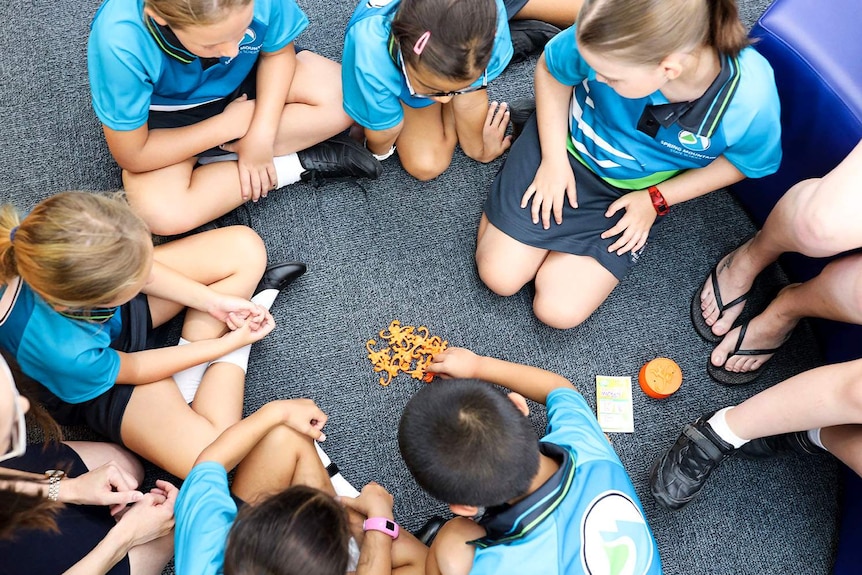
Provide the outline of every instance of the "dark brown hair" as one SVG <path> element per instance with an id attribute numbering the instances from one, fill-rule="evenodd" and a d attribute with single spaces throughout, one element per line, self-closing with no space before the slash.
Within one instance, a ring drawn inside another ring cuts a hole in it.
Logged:
<path id="1" fill-rule="evenodd" d="M 240 511 L 230 531 L 225 552 L 224 569 L 226 575 L 344 575 L 348 565 L 349 534 L 346 513 L 333 497 L 315 488 L 300 485 L 289 488 L 254 505 L 245 505 Z"/>
<path id="2" fill-rule="evenodd" d="M 739 18 L 736 0 L 584 0 L 577 22 L 577 40 L 579 45 L 596 52 L 611 53 L 634 64 L 657 64 L 674 52 L 689 51 L 702 46 L 713 47 L 720 53 L 733 57 L 750 44 L 745 28 Z"/>
<path id="3" fill-rule="evenodd" d="M 495 0 L 402 0 L 392 23 L 392 32 L 400 47 L 404 63 L 414 69 L 422 69 L 441 77 L 458 81 L 473 81 L 487 66 L 492 54 L 497 25 L 497 10 Z M 431 34 L 421 54 L 415 54 L 414 47 L 421 36 L 427 32 Z"/>

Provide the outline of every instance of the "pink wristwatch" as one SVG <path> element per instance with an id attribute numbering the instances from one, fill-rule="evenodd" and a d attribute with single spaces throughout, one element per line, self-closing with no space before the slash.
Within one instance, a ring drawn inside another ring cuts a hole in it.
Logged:
<path id="1" fill-rule="evenodd" d="M 395 539 L 399 536 L 400 529 L 398 524 L 393 521 L 393 520 L 382 517 L 370 517 L 365 520 L 363 524 L 363 530 L 365 531 L 374 530 L 382 532 Z"/>

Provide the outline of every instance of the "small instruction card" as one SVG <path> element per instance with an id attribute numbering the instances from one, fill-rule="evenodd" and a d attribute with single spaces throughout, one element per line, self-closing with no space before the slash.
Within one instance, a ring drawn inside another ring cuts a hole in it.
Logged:
<path id="1" fill-rule="evenodd" d="M 602 430 L 606 432 L 613 432 L 632 433 L 634 429 L 631 376 L 608 376 L 596 375 L 597 418 Z"/>

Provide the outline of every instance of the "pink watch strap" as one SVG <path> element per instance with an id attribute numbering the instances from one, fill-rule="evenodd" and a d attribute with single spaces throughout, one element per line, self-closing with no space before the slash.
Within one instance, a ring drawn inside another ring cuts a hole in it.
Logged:
<path id="1" fill-rule="evenodd" d="M 374 530 L 385 533 L 394 539 L 398 537 L 400 530 L 399 525 L 393 520 L 382 517 L 370 517 L 365 520 L 363 524 L 363 531 Z"/>

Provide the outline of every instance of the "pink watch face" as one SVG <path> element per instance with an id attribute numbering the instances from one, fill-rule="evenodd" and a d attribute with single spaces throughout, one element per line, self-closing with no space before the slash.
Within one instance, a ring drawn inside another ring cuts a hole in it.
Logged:
<path id="1" fill-rule="evenodd" d="M 399 526 L 394 521 L 381 517 L 375 517 L 364 520 L 363 527 L 364 531 L 373 530 L 379 531 L 391 536 L 393 539 L 398 537 L 399 531 Z"/>

